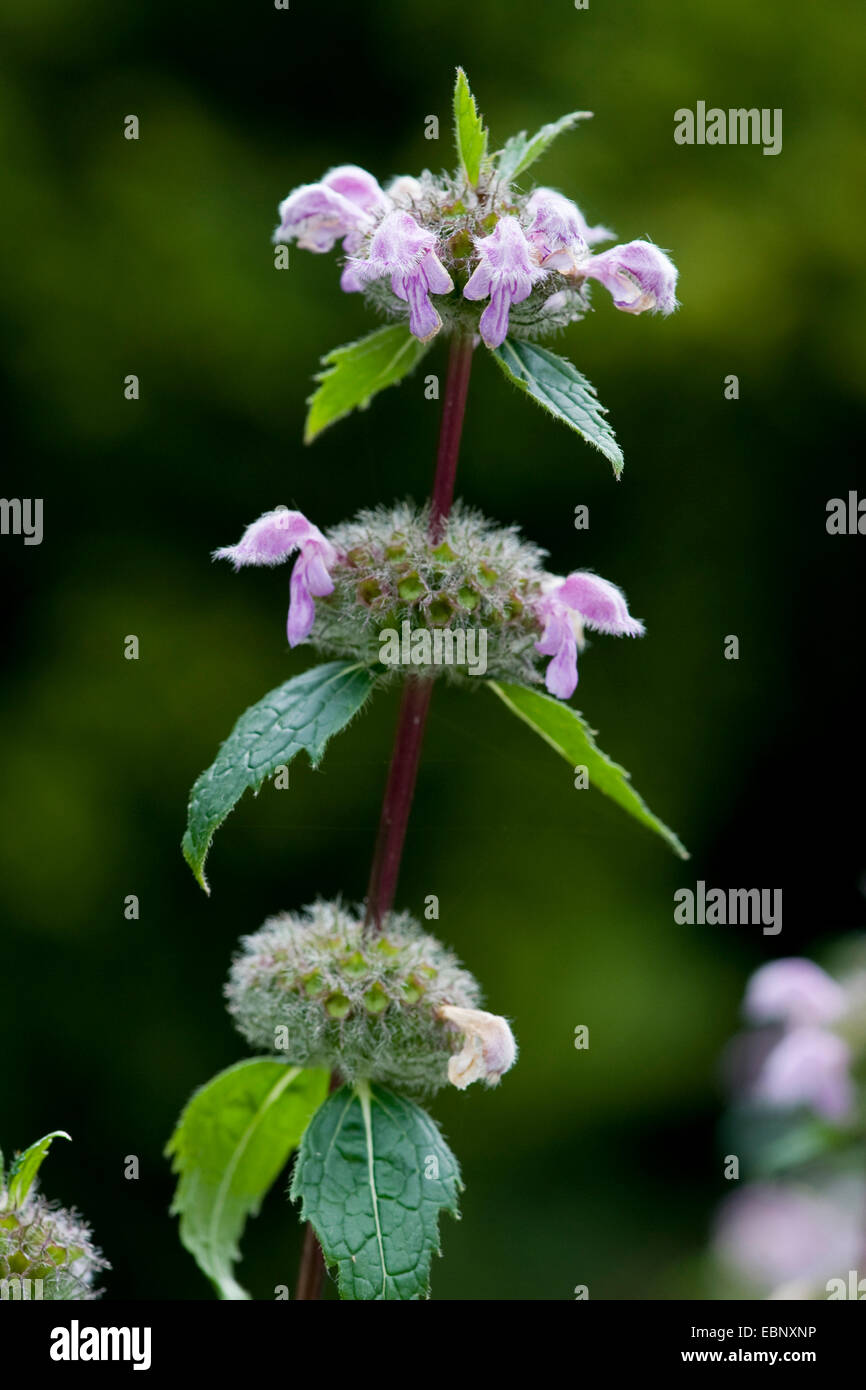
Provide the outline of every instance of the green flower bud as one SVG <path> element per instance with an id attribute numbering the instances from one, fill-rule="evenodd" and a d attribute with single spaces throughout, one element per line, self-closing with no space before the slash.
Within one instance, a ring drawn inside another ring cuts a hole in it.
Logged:
<path id="1" fill-rule="evenodd" d="M 243 938 L 226 987 L 229 1012 L 251 1047 L 272 1051 L 296 1065 L 330 1067 L 348 1081 L 365 1078 L 413 1092 L 434 1091 L 447 1082 L 449 1062 L 463 1040 L 440 1012 L 444 1008 L 477 1009 L 480 996 L 479 986 L 454 956 L 407 914 L 390 914 L 380 936 L 365 929 L 362 917 L 337 903 L 319 902 L 299 913 L 274 916 L 255 934 Z"/>
<path id="2" fill-rule="evenodd" d="M 0 1295 L 7 1300 L 96 1300 L 102 1291 L 94 1287 L 94 1280 L 100 1272 L 110 1267 L 92 1241 L 90 1229 L 74 1210 L 63 1208 L 39 1195 L 33 1185 L 23 1200 L 15 1203 L 8 1188 L 0 1182 Z"/>
<path id="3" fill-rule="evenodd" d="M 404 503 L 391 508 L 365 511 L 351 521 L 330 529 L 328 539 L 342 559 L 329 569 L 335 591 L 318 604 L 311 639 L 324 653 L 384 665 L 392 671 L 458 679 L 478 674 L 529 685 L 539 683 L 543 661 L 535 647 L 544 626 L 536 607 L 550 581 L 543 568 L 544 552 L 521 539 L 514 528 L 498 526 L 457 503 L 446 523 L 446 535 L 434 545 L 429 540 L 427 511 Z"/>

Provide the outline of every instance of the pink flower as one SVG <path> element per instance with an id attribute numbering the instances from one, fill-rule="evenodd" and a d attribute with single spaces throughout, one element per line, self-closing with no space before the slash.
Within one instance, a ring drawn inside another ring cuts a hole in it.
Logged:
<path id="1" fill-rule="evenodd" d="M 766 1057 L 753 1092 L 755 1098 L 770 1105 L 783 1107 L 806 1105 L 830 1120 L 842 1120 L 850 1115 L 854 1102 L 854 1093 L 849 1071 L 851 1056 L 849 1047 L 838 1035 L 817 1027 L 801 1026 L 786 1033 Z"/>
<path id="2" fill-rule="evenodd" d="M 578 684 L 577 654 L 585 627 L 608 634 L 638 636 L 644 633 L 643 624 L 629 614 L 625 598 L 618 588 L 604 579 L 587 572 L 574 572 L 563 581 L 557 579 L 536 605 L 536 613 L 544 625 L 541 639 L 534 645 L 540 654 L 552 657 L 545 674 L 545 684 L 551 693 L 561 699 L 569 699 Z"/>
<path id="3" fill-rule="evenodd" d="M 495 1085 L 516 1060 L 517 1052 L 516 1042 L 507 1020 L 482 1010 L 467 1009 L 455 1006 L 442 1006 L 438 1011 L 439 1016 L 463 1034 L 463 1049 L 449 1059 L 448 1073 L 450 1082 L 461 1091 L 478 1079 L 484 1080 L 487 1085 Z"/>
<path id="4" fill-rule="evenodd" d="M 453 290 L 453 281 L 435 253 L 437 243 L 434 233 L 422 228 L 407 211 L 395 210 L 387 213 L 372 237 L 368 257 L 349 260 L 343 275 L 342 288 L 348 291 L 360 289 L 366 283 L 390 276 L 392 293 L 409 304 L 409 330 L 424 343 L 437 333 L 442 322 L 430 299 L 430 293 L 443 294 Z"/>
<path id="5" fill-rule="evenodd" d="M 613 233 L 601 226 L 590 228 L 578 207 L 567 198 L 551 189 L 538 188 L 528 200 L 526 211 L 531 220 L 528 232 L 528 240 L 534 248 L 540 264 L 546 269 L 556 270 L 565 275 L 579 274 L 588 256 L 588 247 L 598 241 L 612 238 Z"/>
<path id="6" fill-rule="evenodd" d="M 300 552 L 293 568 L 290 585 L 290 606 L 287 624 L 287 635 L 290 646 L 295 647 L 309 635 L 316 617 L 313 598 L 330 595 L 335 587 L 328 571 L 338 559 L 336 550 L 316 526 L 309 522 L 300 512 L 281 507 L 265 514 L 247 527 L 240 541 L 234 546 L 221 548 L 214 552 L 214 558 L 229 559 L 237 570 L 244 565 L 275 565 L 283 562 L 296 551 Z"/>
<path id="7" fill-rule="evenodd" d="M 831 1023 L 843 1013 L 847 1001 L 843 988 L 813 961 L 803 958 L 784 958 L 767 963 L 755 972 L 748 983 L 743 1007 L 746 1017 L 753 1023 L 781 1022 L 787 1025 Z"/>
<path id="8" fill-rule="evenodd" d="M 479 330 L 482 338 L 489 348 L 496 349 L 504 340 L 508 331 L 510 306 L 525 300 L 531 292 L 534 284 L 547 273 L 537 264 L 530 244 L 517 218 L 509 215 L 501 218 L 490 235 L 475 241 L 480 260 L 464 289 L 464 297 L 471 300 L 491 299 L 481 316 Z"/>
<path id="9" fill-rule="evenodd" d="M 387 199 L 374 177 L 358 166 L 346 165 L 333 169 L 318 183 L 299 186 L 279 205 L 280 225 L 273 239 L 285 242 L 297 241 L 298 247 L 318 253 L 330 251 L 338 239 L 344 238 L 344 248 L 349 252 L 357 250 L 363 233 L 375 226 L 375 214 L 387 208 Z"/>
<path id="10" fill-rule="evenodd" d="M 856 1266 L 862 1252 L 862 1228 L 864 1212 L 864 1193 L 861 1181 L 843 1181 L 822 1191 L 791 1183 L 754 1183 L 730 1194 L 721 1207 L 713 1241 L 717 1254 L 743 1277 L 768 1288 L 799 1281 L 820 1286 L 828 1277 L 841 1275 Z"/>
<path id="11" fill-rule="evenodd" d="M 675 293 L 678 271 L 664 252 L 649 242 L 637 240 L 624 245 L 614 247 L 590 259 L 583 267 L 583 275 L 599 280 L 611 294 L 617 308 L 630 313 L 638 314 L 648 310 L 669 314 L 678 307 Z"/>

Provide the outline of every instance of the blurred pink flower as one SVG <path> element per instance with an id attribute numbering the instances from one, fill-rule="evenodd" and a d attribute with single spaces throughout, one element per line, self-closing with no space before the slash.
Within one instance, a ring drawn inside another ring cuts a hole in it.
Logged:
<path id="1" fill-rule="evenodd" d="M 715 1253 L 741 1277 L 767 1290 L 797 1281 L 821 1286 L 830 1277 L 844 1277 L 848 1270 L 857 1267 L 863 1256 L 864 1184 L 849 1178 L 820 1191 L 789 1183 L 754 1183 L 737 1190 L 724 1201 L 719 1211 L 713 1238 Z"/>
<path id="2" fill-rule="evenodd" d="M 816 964 L 809 959 L 793 957 L 772 961 L 759 968 L 748 982 L 743 1007 L 746 1018 L 753 1023 L 781 1022 L 787 1025 L 831 1023 L 845 1011 L 846 996 L 841 986 Z"/>
<path id="3" fill-rule="evenodd" d="M 838 1035 L 817 1027 L 804 1025 L 786 1032 L 767 1055 L 756 1081 L 753 1093 L 755 1099 L 774 1106 L 806 1105 L 830 1120 L 843 1120 L 852 1113 L 855 1095 L 849 1072 L 851 1054 L 848 1045 Z"/>

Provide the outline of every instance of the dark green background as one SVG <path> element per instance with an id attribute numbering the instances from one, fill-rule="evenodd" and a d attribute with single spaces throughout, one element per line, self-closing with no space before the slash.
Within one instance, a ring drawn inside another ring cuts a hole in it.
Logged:
<path id="1" fill-rule="evenodd" d="M 687 867 L 595 793 L 573 791 L 569 770 L 489 697 L 437 688 L 398 902 L 420 914 L 427 893 L 441 897 L 440 934 L 484 981 L 490 1007 L 513 1018 L 522 1058 L 497 1092 L 442 1093 L 433 1108 L 465 1169 L 464 1221 L 445 1220 L 435 1297 L 569 1299 L 583 1282 L 593 1298 L 713 1297 L 700 1254 L 722 1188 L 717 1065 L 748 971 L 767 955 L 790 954 L 862 922 L 862 844 L 856 819 L 862 739 L 851 667 L 860 620 L 854 562 L 866 541 L 825 535 L 825 502 L 859 483 L 852 441 L 863 387 L 861 12 L 856 4 L 737 0 L 515 4 L 490 0 L 293 6 L 6 0 L 0 97 L 4 181 L 3 352 L 8 371 L 2 495 L 45 498 L 43 545 L 2 537 L 5 680 L 2 692 L 2 1142 L 8 1151 L 59 1125 L 74 1134 L 43 1169 L 46 1191 L 83 1209 L 112 1263 L 110 1297 L 193 1298 L 208 1295 L 167 1214 L 172 1184 L 160 1151 L 190 1090 L 246 1052 L 222 1008 L 221 989 L 235 941 L 273 911 L 326 895 L 363 895 L 396 707 L 392 691 L 331 747 L 321 772 L 293 769 L 291 789 L 244 803 L 216 839 L 208 901 L 179 857 L 187 789 L 243 707 L 313 659 L 285 647 L 288 571 L 233 573 L 207 558 L 265 509 L 285 502 L 326 527 L 366 505 L 428 490 L 439 416 L 417 376 L 304 449 L 300 438 L 311 377 L 323 352 L 373 327 L 360 297 L 340 294 L 334 259 L 293 252 L 289 272 L 275 272 L 270 238 L 279 198 L 338 162 L 359 162 L 380 177 L 451 165 L 449 103 L 455 63 L 464 63 L 496 141 L 580 107 L 596 117 L 559 141 L 537 173 L 627 240 L 645 234 L 673 252 L 683 307 L 671 321 L 618 314 L 599 287 L 595 313 L 559 344 L 597 386 L 627 455 L 620 485 L 602 458 L 512 392 L 481 351 L 474 372 L 459 480 L 461 495 L 549 548 L 555 571 L 588 566 L 623 586 L 649 633 L 639 644 L 599 638 L 584 657 L 577 703 L 646 797 L 694 851 Z M 784 888 L 784 932 L 673 925 L 672 893 L 700 877 L 712 885 Z M 784 109 L 784 150 L 675 146 L 673 112 L 696 103 Z M 241 1277 L 259 1298 L 294 1280 L 299 1231 L 281 1192 L 249 1229 Z M 123 400 L 123 377 L 140 375 L 141 401 Z M 124 921 L 123 897 L 140 895 L 141 921 Z M 575 504 L 590 506 L 590 532 L 573 531 Z M 124 635 L 140 638 L 140 661 L 123 660 Z M 140 116 L 140 141 L 122 138 L 127 113 Z M 427 115 L 440 115 L 441 141 L 423 139 Z M 741 640 L 739 663 L 721 656 L 728 633 Z M 722 398 L 727 374 L 740 376 L 740 401 Z M 443 372 L 445 345 L 437 343 L 424 370 Z M 571 1043 L 579 1023 L 591 1028 L 588 1054 Z M 140 1156 L 140 1181 L 122 1178 L 129 1154 Z"/>

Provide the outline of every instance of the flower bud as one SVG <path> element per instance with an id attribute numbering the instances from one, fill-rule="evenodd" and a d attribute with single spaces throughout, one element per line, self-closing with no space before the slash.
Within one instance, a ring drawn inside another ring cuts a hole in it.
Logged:
<path id="1" fill-rule="evenodd" d="M 448 1080 L 461 1091 L 477 1080 L 483 1080 L 488 1086 L 497 1085 L 503 1074 L 516 1062 L 517 1052 L 516 1042 L 507 1020 L 482 1010 L 445 1006 L 439 1010 L 440 1016 L 463 1035 L 463 1045 L 461 1051 L 450 1058 L 448 1069 Z"/>
<path id="2" fill-rule="evenodd" d="M 366 930 L 362 918 L 339 903 L 319 902 L 297 914 L 283 914 L 269 919 L 258 932 L 243 939 L 226 987 L 229 1013 L 251 1046 L 271 1050 L 295 1065 L 331 1067 L 347 1082 L 364 1078 L 407 1091 L 435 1091 L 448 1081 L 459 1039 L 455 1019 L 493 1019 L 477 1010 L 480 994 L 478 984 L 447 949 L 406 914 L 389 914 L 379 934 Z M 488 1061 L 481 1062 L 490 1081 L 514 1061 L 501 1039 L 496 1050 L 491 1039 Z M 473 1069 L 461 1062 L 460 1074 Z"/>
<path id="3" fill-rule="evenodd" d="M 32 1186 L 22 1202 L 15 1204 L 8 1189 L 0 1180 L 0 1277 L 9 1298 L 52 1301 L 98 1299 L 103 1291 L 94 1287 L 94 1281 L 100 1272 L 110 1267 L 92 1241 L 90 1229 L 75 1211 L 46 1200 Z"/>

